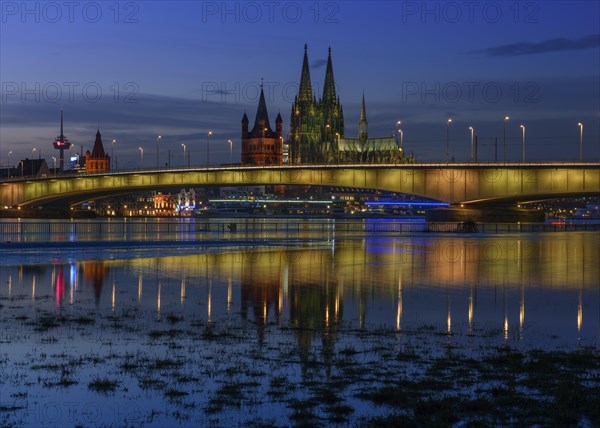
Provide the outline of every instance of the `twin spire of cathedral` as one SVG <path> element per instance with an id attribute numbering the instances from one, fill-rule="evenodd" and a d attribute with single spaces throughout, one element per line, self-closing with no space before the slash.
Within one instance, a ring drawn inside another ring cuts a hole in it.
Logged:
<path id="1" fill-rule="evenodd" d="M 301 76 L 299 89 L 297 98 L 298 102 L 316 102 L 312 89 L 309 67 L 307 49 L 307 43 L 304 46 L 304 55 Z M 324 104 L 339 104 L 339 100 L 336 95 L 334 76 L 331 55 L 331 46 L 328 49 L 328 55 L 324 85 L 323 94 L 321 102 Z"/>

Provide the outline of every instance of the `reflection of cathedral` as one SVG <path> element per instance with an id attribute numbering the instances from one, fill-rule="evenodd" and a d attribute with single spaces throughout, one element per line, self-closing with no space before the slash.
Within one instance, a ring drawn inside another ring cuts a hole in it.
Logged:
<path id="1" fill-rule="evenodd" d="M 95 301 L 98 305 L 100 298 L 102 289 L 105 279 L 109 272 L 108 266 L 102 261 L 89 261 L 83 263 L 84 272 L 84 276 L 86 284 L 91 283 L 93 287 L 94 291 Z"/>
<path id="2" fill-rule="evenodd" d="M 318 102 L 313 92 L 308 63 L 307 48 L 305 44 L 304 55 L 299 90 L 292 107 L 290 123 L 290 163 L 298 164 L 303 163 L 367 162 L 384 162 L 395 163 L 407 161 L 393 136 L 380 138 L 369 139 L 364 94 L 363 94 L 361 115 L 358 125 L 358 138 L 344 138 L 344 120 L 343 109 L 336 93 L 331 56 L 331 47 L 329 50 L 322 98 Z"/>

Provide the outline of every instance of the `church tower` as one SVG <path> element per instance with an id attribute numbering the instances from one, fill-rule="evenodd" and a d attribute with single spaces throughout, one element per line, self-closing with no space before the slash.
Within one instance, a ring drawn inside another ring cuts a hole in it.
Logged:
<path id="1" fill-rule="evenodd" d="M 270 126 L 262 82 L 261 84 L 261 91 L 254 124 L 252 130 L 248 131 L 248 126 L 249 122 L 245 112 L 242 121 L 242 153 L 241 160 L 242 164 L 261 165 L 270 165 L 281 164 L 283 158 L 282 119 L 279 113 L 276 119 L 276 129 L 274 132 Z"/>
<path id="2" fill-rule="evenodd" d="M 110 172 L 110 157 L 105 153 L 99 129 L 98 130 L 96 136 L 95 142 L 91 153 L 87 151 L 85 156 L 86 160 L 86 173 L 89 174 Z"/>
<path id="3" fill-rule="evenodd" d="M 310 76 L 307 52 L 307 46 L 305 43 L 304 50 L 304 55 L 299 90 L 292 106 L 290 121 L 290 163 L 309 163 L 320 162 L 322 157 L 320 145 L 321 139 L 321 125 L 320 110 L 313 92 Z"/>
<path id="4" fill-rule="evenodd" d="M 343 111 L 336 93 L 331 54 L 331 47 L 328 50 L 328 57 L 324 85 L 323 95 L 320 106 L 322 122 L 321 139 L 323 146 L 323 161 L 329 163 L 337 160 L 337 146 L 339 139 L 344 137 L 344 124 Z"/>

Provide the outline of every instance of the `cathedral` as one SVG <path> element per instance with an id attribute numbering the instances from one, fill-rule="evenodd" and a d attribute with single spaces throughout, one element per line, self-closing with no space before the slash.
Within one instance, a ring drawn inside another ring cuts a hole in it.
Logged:
<path id="1" fill-rule="evenodd" d="M 361 115 L 358 124 L 357 138 L 346 138 L 344 134 L 344 116 L 341 104 L 336 92 L 331 55 L 331 48 L 329 48 L 322 98 L 317 101 L 312 89 L 306 43 L 305 47 L 299 89 L 292 106 L 290 122 L 289 149 L 289 162 L 293 164 L 316 163 L 335 163 L 339 162 L 348 163 L 404 163 L 409 161 L 404 155 L 394 137 L 373 138 L 369 139 L 364 94 L 363 94 Z"/>

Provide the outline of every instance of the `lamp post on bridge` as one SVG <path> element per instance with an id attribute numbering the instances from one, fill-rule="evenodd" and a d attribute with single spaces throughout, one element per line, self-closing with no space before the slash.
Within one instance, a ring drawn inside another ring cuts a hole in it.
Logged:
<path id="1" fill-rule="evenodd" d="M 111 146 L 111 163 L 114 167 L 115 164 L 114 155 L 114 146 L 116 142 L 116 139 L 112 139 Z M 109 169 L 111 169 L 110 167 Z"/>
<path id="2" fill-rule="evenodd" d="M 503 125 L 504 123 L 503 134 L 503 162 L 506 163 L 506 125 L 507 121 L 511 118 L 509 116 L 505 116 L 504 118 Z"/>
<path id="3" fill-rule="evenodd" d="M 583 123 L 579 121 L 578 125 L 580 129 L 580 140 L 579 155 L 579 159 L 581 163 L 582 161 L 582 148 L 583 130 Z"/>
<path id="4" fill-rule="evenodd" d="M 234 163 L 232 161 L 232 144 L 233 144 L 232 140 L 229 139 L 228 141 L 229 145 L 230 157 L 230 163 Z"/>
<path id="5" fill-rule="evenodd" d="M 212 136 L 212 131 L 208 131 L 207 136 L 207 159 L 206 164 L 208 167 L 209 163 L 209 156 L 210 138 L 211 134 Z"/>
<path id="6" fill-rule="evenodd" d="M 471 155 L 471 162 L 475 161 L 474 160 L 474 128 L 471 126 L 469 126 L 470 134 Z"/>
<path id="7" fill-rule="evenodd" d="M 140 155 L 140 169 L 143 168 L 143 155 L 144 151 L 142 147 L 139 147 Z"/>
<path id="8" fill-rule="evenodd" d="M 37 149 L 34 147 L 33 149 L 32 147 L 32 151 L 31 168 L 31 174 L 33 177 L 34 173 L 34 154 Z"/>
<path id="9" fill-rule="evenodd" d="M 186 144 L 182 143 L 181 145 L 183 150 L 183 165 L 185 168 L 186 162 Z"/>
<path id="10" fill-rule="evenodd" d="M 162 135 L 157 135 L 156 144 L 156 168 L 158 171 L 159 167 L 159 142 L 162 137 L 160 136 Z"/>
<path id="11" fill-rule="evenodd" d="M 446 148 L 445 153 L 446 163 L 450 162 L 449 161 L 449 127 L 452 122 L 452 118 L 448 118 L 446 124 Z"/>
<path id="12" fill-rule="evenodd" d="M 525 162 L 525 125 L 521 123 L 520 127 L 522 130 L 522 162 Z"/>

